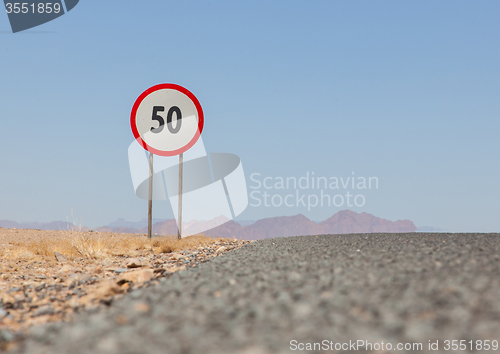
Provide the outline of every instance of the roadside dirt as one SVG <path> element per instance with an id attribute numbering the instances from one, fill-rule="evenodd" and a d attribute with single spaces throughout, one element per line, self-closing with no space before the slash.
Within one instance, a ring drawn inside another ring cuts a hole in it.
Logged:
<path id="1" fill-rule="evenodd" d="M 101 306 L 108 306 L 117 298 L 136 288 L 152 286 L 158 283 L 159 278 L 166 277 L 175 272 L 181 271 L 231 250 L 238 248 L 249 242 L 233 239 L 215 239 L 203 236 L 193 236 L 177 241 L 175 237 L 154 237 L 149 241 L 145 235 L 67 231 L 52 231 L 5 229 L 0 229 L 0 330 L 7 330 L 13 333 L 24 330 L 31 326 L 54 321 L 70 321 L 75 313 Z"/>

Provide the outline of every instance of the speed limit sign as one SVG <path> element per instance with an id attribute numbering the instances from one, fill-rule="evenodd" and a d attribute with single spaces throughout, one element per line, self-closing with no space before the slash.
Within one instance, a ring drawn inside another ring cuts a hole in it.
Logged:
<path id="1" fill-rule="evenodd" d="M 142 93 L 135 102 L 131 115 L 131 128 L 136 139 L 143 148 L 153 154 L 164 156 L 174 156 L 179 155 L 191 148 L 197 141 L 203 129 L 204 121 L 202 108 L 196 97 L 189 91 L 183 87 L 175 84 L 160 84 L 150 88 Z"/>
<path id="2" fill-rule="evenodd" d="M 200 103 L 192 93 L 183 87 L 175 84 L 160 84 L 150 88 L 142 93 L 135 102 L 131 114 L 131 128 L 137 142 L 150 153 L 149 160 L 149 185 L 148 218 L 148 237 L 152 238 L 152 222 L 153 168 L 153 155 L 168 156 L 179 156 L 178 238 L 182 238 L 182 197 L 183 153 L 192 147 L 200 137 L 204 123 L 203 113 Z"/>

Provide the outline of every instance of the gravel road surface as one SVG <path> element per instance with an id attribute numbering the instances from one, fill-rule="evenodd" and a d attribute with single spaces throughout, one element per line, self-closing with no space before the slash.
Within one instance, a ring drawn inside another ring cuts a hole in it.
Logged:
<path id="1" fill-rule="evenodd" d="M 500 340 L 500 234 L 446 234 L 410 233 L 406 234 L 372 234 L 326 235 L 270 239 L 258 241 L 162 280 L 158 286 L 134 291 L 102 310 L 92 313 L 82 313 L 71 323 L 55 323 L 32 328 L 16 350 L 25 353 L 179 353 L 254 354 L 322 352 L 316 343 L 328 344 L 328 352 L 386 352 L 389 343 L 393 352 L 429 352 L 429 342 L 438 344 L 438 352 L 461 353 L 475 351 L 476 345 L 489 346 Z M 461 347 L 446 351 L 446 340 L 457 340 Z M 353 347 L 352 343 L 360 340 L 368 347 Z M 422 343 L 422 348 L 416 347 L 409 349 L 415 343 Z M 404 350 L 396 351 L 399 342 Z"/>

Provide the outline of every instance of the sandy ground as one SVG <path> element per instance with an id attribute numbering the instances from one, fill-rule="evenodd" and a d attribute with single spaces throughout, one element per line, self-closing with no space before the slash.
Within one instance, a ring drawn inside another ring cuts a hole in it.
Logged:
<path id="1" fill-rule="evenodd" d="M 216 239 L 200 236 L 189 237 L 179 241 L 174 237 L 155 237 L 149 241 L 145 235 L 138 235 L 90 232 L 4 229 L 0 228 L 0 330 L 15 333 L 26 329 L 34 325 L 57 321 L 70 321 L 75 313 L 101 306 L 108 306 L 116 299 L 121 297 L 132 289 L 151 286 L 158 283 L 158 279 L 168 277 L 173 273 L 184 270 L 208 259 L 239 247 L 249 241 Z"/>

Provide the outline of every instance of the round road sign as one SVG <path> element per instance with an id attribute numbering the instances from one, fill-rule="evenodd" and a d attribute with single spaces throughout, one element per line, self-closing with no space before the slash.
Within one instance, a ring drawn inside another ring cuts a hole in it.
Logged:
<path id="1" fill-rule="evenodd" d="M 173 84 L 160 84 L 150 88 L 142 93 L 135 102 L 131 115 L 131 128 L 136 139 L 143 148 L 154 154 L 164 156 L 173 156 L 178 155 L 186 151 L 194 145 L 200 136 L 203 129 L 204 121 L 203 112 L 200 103 L 192 93 L 183 87 Z"/>

